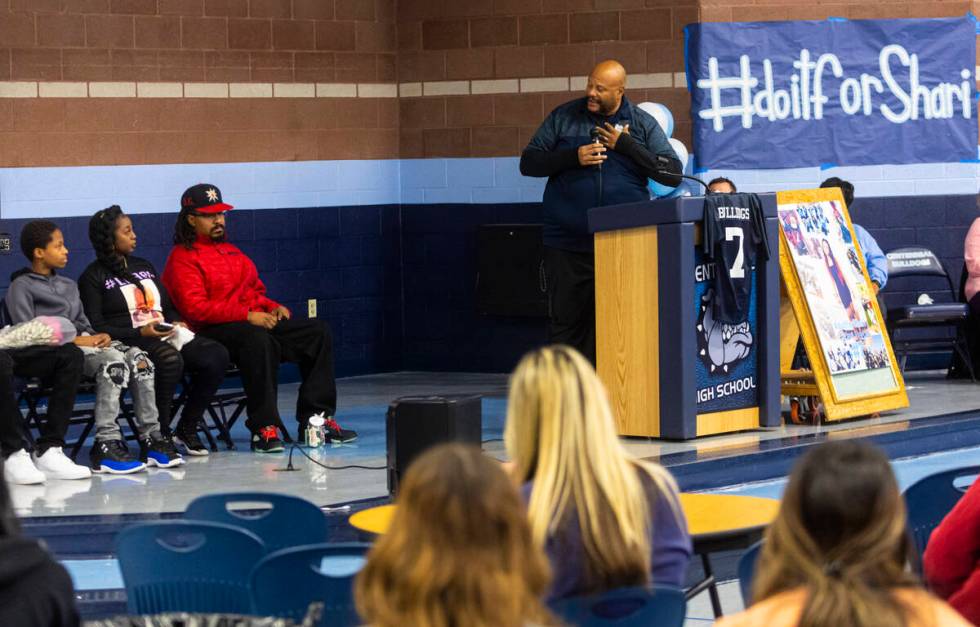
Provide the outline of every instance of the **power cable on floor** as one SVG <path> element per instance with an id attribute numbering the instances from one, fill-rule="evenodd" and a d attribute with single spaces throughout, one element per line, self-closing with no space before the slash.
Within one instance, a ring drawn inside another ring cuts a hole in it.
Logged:
<path id="1" fill-rule="evenodd" d="M 323 468 L 330 470 L 362 469 L 371 470 L 385 470 L 388 466 L 369 466 L 353 464 L 338 466 L 332 466 L 324 464 L 314 459 L 305 451 L 301 445 L 294 443 L 291 446 L 287 466 L 284 468 L 278 468 L 277 471 L 298 471 L 299 469 L 294 467 L 292 459 L 294 450 L 297 450 L 311 462 Z"/>

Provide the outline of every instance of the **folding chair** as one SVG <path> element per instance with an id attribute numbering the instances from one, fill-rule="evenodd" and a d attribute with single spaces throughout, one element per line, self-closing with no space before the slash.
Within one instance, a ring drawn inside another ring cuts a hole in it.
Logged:
<path id="1" fill-rule="evenodd" d="M 970 315 L 969 305 L 959 302 L 948 272 L 933 251 L 922 247 L 907 247 L 890 251 L 886 256 L 888 261 L 889 287 L 893 290 L 895 281 L 913 277 L 932 277 L 937 279 L 937 289 L 946 294 L 945 302 L 935 302 L 927 304 L 914 304 L 889 308 L 887 312 L 887 325 L 893 348 L 899 361 L 900 369 L 904 372 L 909 355 L 936 352 L 952 348 L 968 367 L 971 379 L 976 380 L 963 328 Z M 924 336 L 916 331 L 928 328 L 953 329 L 953 335 L 938 336 L 932 335 Z"/>

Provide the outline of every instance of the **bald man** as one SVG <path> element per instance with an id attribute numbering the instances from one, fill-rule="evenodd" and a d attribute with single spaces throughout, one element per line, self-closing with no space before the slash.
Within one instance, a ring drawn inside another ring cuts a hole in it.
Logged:
<path id="1" fill-rule="evenodd" d="M 593 238 L 588 231 L 587 212 L 592 207 L 650 200 L 647 178 L 672 186 L 678 185 L 682 167 L 664 132 L 652 116 L 632 105 L 625 95 L 626 71 L 620 63 L 610 60 L 597 64 L 589 76 L 584 96 L 559 106 L 548 115 L 522 153 L 519 169 L 524 176 L 549 177 L 544 194 L 544 261 L 550 312 L 549 334 L 551 342 L 571 345 L 595 364 L 595 304 Z"/>

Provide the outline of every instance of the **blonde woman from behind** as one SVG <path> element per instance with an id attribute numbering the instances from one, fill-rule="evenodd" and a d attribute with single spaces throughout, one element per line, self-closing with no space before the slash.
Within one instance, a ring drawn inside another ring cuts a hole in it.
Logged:
<path id="1" fill-rule="evenodd" d="M 541 600 L 549 581 L 548 563 L 539 549 L 533 545 L 521 498 L 498 462 L 485 457 L 477 447 L 449 444 L 432 448 L 410 464 L 397 499 L 398 507 L 387 534 L 378 539 L 355 583 L 355 600 L 363 621 L 372 627 L 525 627 L 556 624 Z"/>
<path id="2" fill-rule="evenodd" d="M 548 554 L 554 577 L 549 599 L 599 593 L 616 588 L 654 584 L 682 585 L 692 548 L 673 478 L 660 466 L 630 457 L 620 442 L 604 389 L 591 365 L 576 350 L 560 345 L 535 350 L 524 357 L 511 376 L 504 442 L 526 499 L 534 542 Z"/>
<path id="3" fill-rule="evenodd" d="M 754 605 L 745 612 L 719 620 L 718 627 L 965 627 L 969 625 L 952 608 L 922 589 L 906 566 L 912 550 L 907 537 L 904 502 L 886 457 L 871 445 L 857 441 L 837 441 L 823 444 L 806 454 L 792 471 L 777 517 L 768 530 L 753 585 Z"/>

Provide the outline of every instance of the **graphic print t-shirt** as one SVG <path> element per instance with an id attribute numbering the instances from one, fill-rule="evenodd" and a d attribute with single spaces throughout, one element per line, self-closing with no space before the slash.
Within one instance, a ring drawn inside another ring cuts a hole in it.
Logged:
<path id="1" fill-rule="evenodd" d="M 757 255 L 760 249 L 765 258 L 770 257 L 761 204 L 756 194 L 737 193 L 733 194 L 709 194 L 704 199 L 702 249 L 706 257 L 715 263 L 713 313 L 715 320 L 730 324 L 738 324 L 747 318 L 750 293 Z"/>

